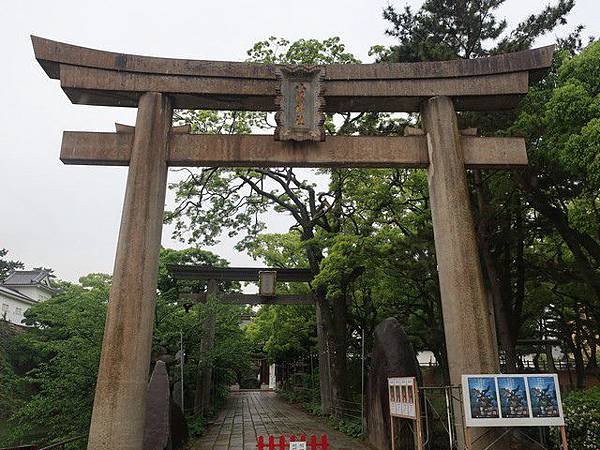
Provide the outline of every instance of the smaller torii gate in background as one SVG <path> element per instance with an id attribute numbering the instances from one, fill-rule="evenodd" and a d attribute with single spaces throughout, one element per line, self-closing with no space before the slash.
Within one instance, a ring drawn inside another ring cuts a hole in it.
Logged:
<path id="1" fill-rule="evenodd" d="M 169 265 L 168 269 L 173 278 L 177 280 L 198 281 L 207 281 L 206 292 L 199 292 L 181 293 L 179 299 L 184 306 L 196 304 L 205 304 L 211 296 L 220 303 L 226 304 L 241 305 L 277 304 L 282 305 L 315 305 L 315 300 L 312 294 L 277 294 L 275 288 L 276 282 L 310 282 L 314 278 L 310 269 L 294 268 L 261 268 L 239 267 L 220 267 L 196 265 Z M 254 282 L 259 284 L 259 294 L 229 293 L 219 292 L 219 283 L 229 281 Z M 212 367 L 207 366 L 202 368 L 202 385 L 196 399 L 201 412 L 205 411 L 209 404 L 210 392 L 212 381 Z M 207 354 L 213 349 L 215 336 L 215 316 L 209 313 L 203 325 L 203 337 L 200 350 L 200 354 Z M 327 351 L 321 347 L 320 353 Z M 322 378 L 328 374 L 321 373 Z M 261 284 L 267 285 L 265 289 Z"/>
<path id="2" fill-rule="evenodd" d="M 552 65 L 553 46 L 478 59 L 404 64 L 341 64 L 307 67 L 247 63 L 157 58 L 100 51 L 32 37 L 35 56 L 49 77 L 60 80 L 60 86 L 73 103 L 103 106 L 138 107 L 135 128 L 119 127 L 116 133 L 64 132 L 60 159 L 66 164 L 129 165 L 129 169 L 88 445 L 88 450 L 142 449 L 145 399 L 152 338 L 160 242 L 166 190 L 168 166 L 301 167 L 390 167 L 427 168 L 446 342 L 451 382 L 458 386 L 463 373 L 498 373 L 499 366 L 493 319 L 485 293 L 466 178 L 466 168 L 511 168 L 528 164 L 523 138 L 484 138 L 460 133 L 456 111 L 489 111 L 515 108 L 530 84 Z M 228 110 L 275 111 L 278 124 L 275 136 L 245 135 L 195 135 L 172 127 L 172 108 Z M 422 112 L 423 131 L 414 136 L 394 137 L 327 136 L 322 132 L 323 112 L 362 112 Z"/>

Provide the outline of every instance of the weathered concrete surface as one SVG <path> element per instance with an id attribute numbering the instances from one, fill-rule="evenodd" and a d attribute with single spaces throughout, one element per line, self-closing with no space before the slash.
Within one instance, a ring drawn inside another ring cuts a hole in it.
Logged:
<path id="1" fill-rule="evenodd" d="M 306 167 L 393 167 L 426 168 L 429 164 L 426 138 L 422 135 L 401 137 L 331 136 L 321 143 L 299 143 L 275 141 L 271 135 L 189 135 L 179 134 L 170 137 L 168 166 L 192 166 Z M 60 159 L 66 164 L 105 165 L 127 165 L 130 160 L 132 136 L 123 133 L 64 132 Z M 465 166 L 469 168 L 506 168 L 527 165 L 527 157 L 524 139 L 514 138 L 461 136 L 461 145 L 463 149 Z"/>
<path id="2" fill-rule="evenodd" d="M 325 420 L 311 416 L 296 407 L 278 399 L 276 393 L 265 391 L 246 391 L 231 393 L 226 405 L 217 418 L 209 427 L 204 435 L 192 446 L 192 450 L 255 450 L 257 436 L 301 434 L 303 433 L 320 435 L 326 433 L 330 439 L 329 450 L 373 450 L 365 444 L 328 427 Z"/>
<path id="3" fill-rule="evenodd" d="M 435 97 L 424 102 L 422 114 L 427 137 L 430 165 L 428 171 L 429 190 L 442 304 L 450 378 L 453 385 L 461 384 L 461 375 L 473 373 L 498 373 L 499 364 L 492 316 L 485 292 L 464 165 L 464 155 L 452 100 L 446 97 Z"/>
<path id="4" fill-rule="evenodd" d="M 275 72 L 279 66 L 251 63 L 154 58 L 108 52 L 85 48 L 32 36 L 35 56 L 50 78 L 60 79 L 61 86 L 73 103 L 113 106 L 136 106 L 143 92 L 156 91 L 171 95 L 176 108 L 275 111 L 278 83 Z M 418 111 L 422 98 L 442 95 L 453 96 L 459 109 L 487 110 L 513 108 L 527 91 L 529 81 L 551 65 L 553 46 L 478 59 L 402 64 L 341 64 L 324 66 L 325 110 L 330 112 L 359 111 Z"/>
<path id="5" fill-rule="evenodd" d="M 143 450 L 164 450 L 169 443 L 170 437 L 170 392 L 169 379 L 165 363 L 157 360 L 147 390 L 144 437 Z"/>
<path id="6" fill-rule="evenodd" d="M 374 346 L 371 358 L 371 367 L 368 378 L 367 399 L 367 406 L 366 413 L 369 442 L 377 449 L 391 449 L 391 444 L 390 418 L 388 377 L 416 377 L 418 385 L 421 385 L 421 375 L 417 359 L 412 345 L 397 319 L 393 318 L 384 319 L 374 330 Z M 412 447 L 413 435 L 397 435 L 398 441 Z"/>
<path id="7" fill-rule="evenodd" d="M 286 282 L 308 282 L 312 281 L 314 277 L 310 269 L 296 268 L 251 267 L 218 267 L 198 265 L 177 265 L 169 264 L 168 269 L 175 280 L 206 280 L 229 281 L 247 281 L 256 282 L 259 278 L 260 272 L 269 271 L 273 271 L 277 272 L 277 281 Z"/>
<path id="8" fill-rule="evenodd" d="M 172 118 L 172 110 L 168 98 L 158 93 L 147 93 L 141 98 L 137 117 L 121 223 L 110 295 L 88 446 L 89 450 L 111 449 L 141 450 L 143 443 L 145 403 L 154 319 L 158 263 L 165 198 L 167 173 L 166 159 L 168 147 L 168 136 Z"/>
<path id="9" fill-rule="evenodd" d="M 148 91 L 160 91 L 172 96 L 176 108 L 203 109 L 218 109 L 275 111 L 278 82 L 264 79 L 250 79 L 195 77 L 160 74 L 134 73 L 60 64 L 60 85 L 73 103 L 114 106 L 135 106 L 138 95 Z M 529 76 L 527 71 L 521 71 L 468 77 L 367 80 L 338 80 L 325 82 L 325 111 L 331 112 L 350 111 L 399 111 L 414 112 L 418 109 L 415 99 L 437 95 L 445 95 L 457 98 L 462 109 L 470 110 L 511 109 L 517 106 L 517 99 L 528 92 Z"/>
<path id="10" fill-rule="evenodd" d="M 276 76 L 275 70 L 278 65 L 247 62 L 235 62 L 160 58 L 119 53 L 87 48 L 55 41 L 35 36 L 31 37 L 36 58 L 51 78 L 60 78 L 60 64 L 91 67 L 101 69 L 139 73 L 169 74 L 173 75 L 275 80 Z M 327 64 L 326 80 L 408 79 L 423 78 L 469 77 L 490 74 L 540 70 L 547 68 L 552 55 L 553 46 L 527 50 L 484 58 L 414 63 L 368 64 Z"/>

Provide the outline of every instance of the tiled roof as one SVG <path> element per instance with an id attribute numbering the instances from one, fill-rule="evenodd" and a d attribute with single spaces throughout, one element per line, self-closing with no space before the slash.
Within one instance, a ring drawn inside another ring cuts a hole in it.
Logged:
<path id="1" fill-rule="evenodd" d="M 1 284 L 8 285 L 19 286 L 34 285 L 39 283 L 51 274 L 45 270 L 31 270 L 27 271 L 23 270 L 19 270 L 17 271 L 13 271 Z"/>

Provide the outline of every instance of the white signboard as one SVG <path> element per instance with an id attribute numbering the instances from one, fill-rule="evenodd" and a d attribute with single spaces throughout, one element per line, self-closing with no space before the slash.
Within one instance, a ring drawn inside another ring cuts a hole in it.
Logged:
<path id="1" fill-rule="evenodd" d="M 467 427 L 546 426 L 564 426 L 564 418 L 557 374 L 478 374 L 478 375 L 462 375 L 462 385 L 464 409 Z"/>
<path id="2" fill-rule="evenodd" d="M 417 386 L 415 377 L 397 377 L 393 378 L 388 378 L 390 409 L 391 417 L 396 417 L 413 419 L 417 419 L 417 407 L 416 403 L 418 397 Z"/>
<path id="3" fill-rule="evenodd" d="M 289 450 L 307 450 L 307 443 L 305 442 L 290 442 L 289 447 L 290 445 Z"/>

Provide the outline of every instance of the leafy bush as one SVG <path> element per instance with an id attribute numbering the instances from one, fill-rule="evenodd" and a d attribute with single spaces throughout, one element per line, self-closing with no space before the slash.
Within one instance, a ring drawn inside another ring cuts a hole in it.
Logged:
<path id="1" fill-rule="evenodd" d="M 292 389 L 283 389 L 281 390 L 277 390 L 277 394 L 284 400 L 289 403 L 298 404 L 296 403 L 301 403 L 303 395 L 297 391 L 296 391 Z"/>
<path id="2" fill-rule="evenodd" d="M 10 334 L 8 330 L 9 325 L 0 318 L 0 422 L 7 420 L 16 408 L 17 401 L 16 394 L 18 383 L 18 378 L 8 360 L 8 356 L 6 353 L 6 343 L 10 338 Z"/>
<path id="3" fill-rule="evenodd" d="M 31 443 L 48 444 L 87 434 L 91 415 L 108 296 L 109 284 L 98 276 L 82 277 L 82 285 L 68 285 L 52 298 L 34 305 L 25 313 L 26 323 L 32 326 L 11 341 L 10 355 L 13 365 L 25 368 L 26 374 L 19 379 L 29 386 L 30 396 L 23 401 L 6 422 L 10 431 L 10 445 Z"/>
<path id="4" fill-rule="evenodd" d="M 583 391 L 576 391 L 571 393 L 564 399 L 563 403 L 566 425 L 567 437 L 570 447 L 574 450 L 593 449 L 597 450 L 600 449 L 600 387 L 594 387 Z M 554 429 L 553 436 L 555 441 L 559 442 L 558 430 Z"/>
<path id="5" fill-rule="evenodd" d="M 188 428 L 189 438 L 193 439 L 202 436 L 206 429 L 206 425 L 207 423 L 206 419 L 202 414 L 195 415 L 186 417 L 187 424 Z"/>
<path id="6" fill-rule="evenodd" d="M 280 398 L 289 403 L 296 404 L 301 404 L 302 408 L 310 414 L 315 416 L 324 417 L 320 402 L 315 399 L 311 401 L 306 401 L 306 391 L 302 390 L 295 390 L 291 388 L 276 391 Z M 327 420 L 330 426 L 347 435 L 354 438 L 363 438 L 363 427 L 360 419 L 346 418 L 337 419 L 333 417 L 329 417 Z"/>
<path id="7" fill-rule="evenodd" d="M 323 416 L 323 411 L 320 402 L 306 402 L 301 406 L 309 413 L 316 416 Z"/>
<path id="8" fill-rule="evenodd" d="M 240 388 L 243 389 L 259 389 L 260 387 L 260 381 L 254 377 L 248 377 L 243 379 L 242 379 L 240 383 Z"/>
<path id="9" fill-rule="evenodd" d="M 214 386 L 213 393 L 213 397 L 212 410 L 209 415 L 215 415 L 224 405 L 229 395 L 229 386 L 222 384 L 218 384 Z"/>
<path id="10" fill-rule="evenodd" d="M 363 437 L 363 428 L 360 419 L 354 419 L 344 418 L 336 421 L 332 424 L 337 430 L 351 437 L 355 438 L 359 438 Z"/>

